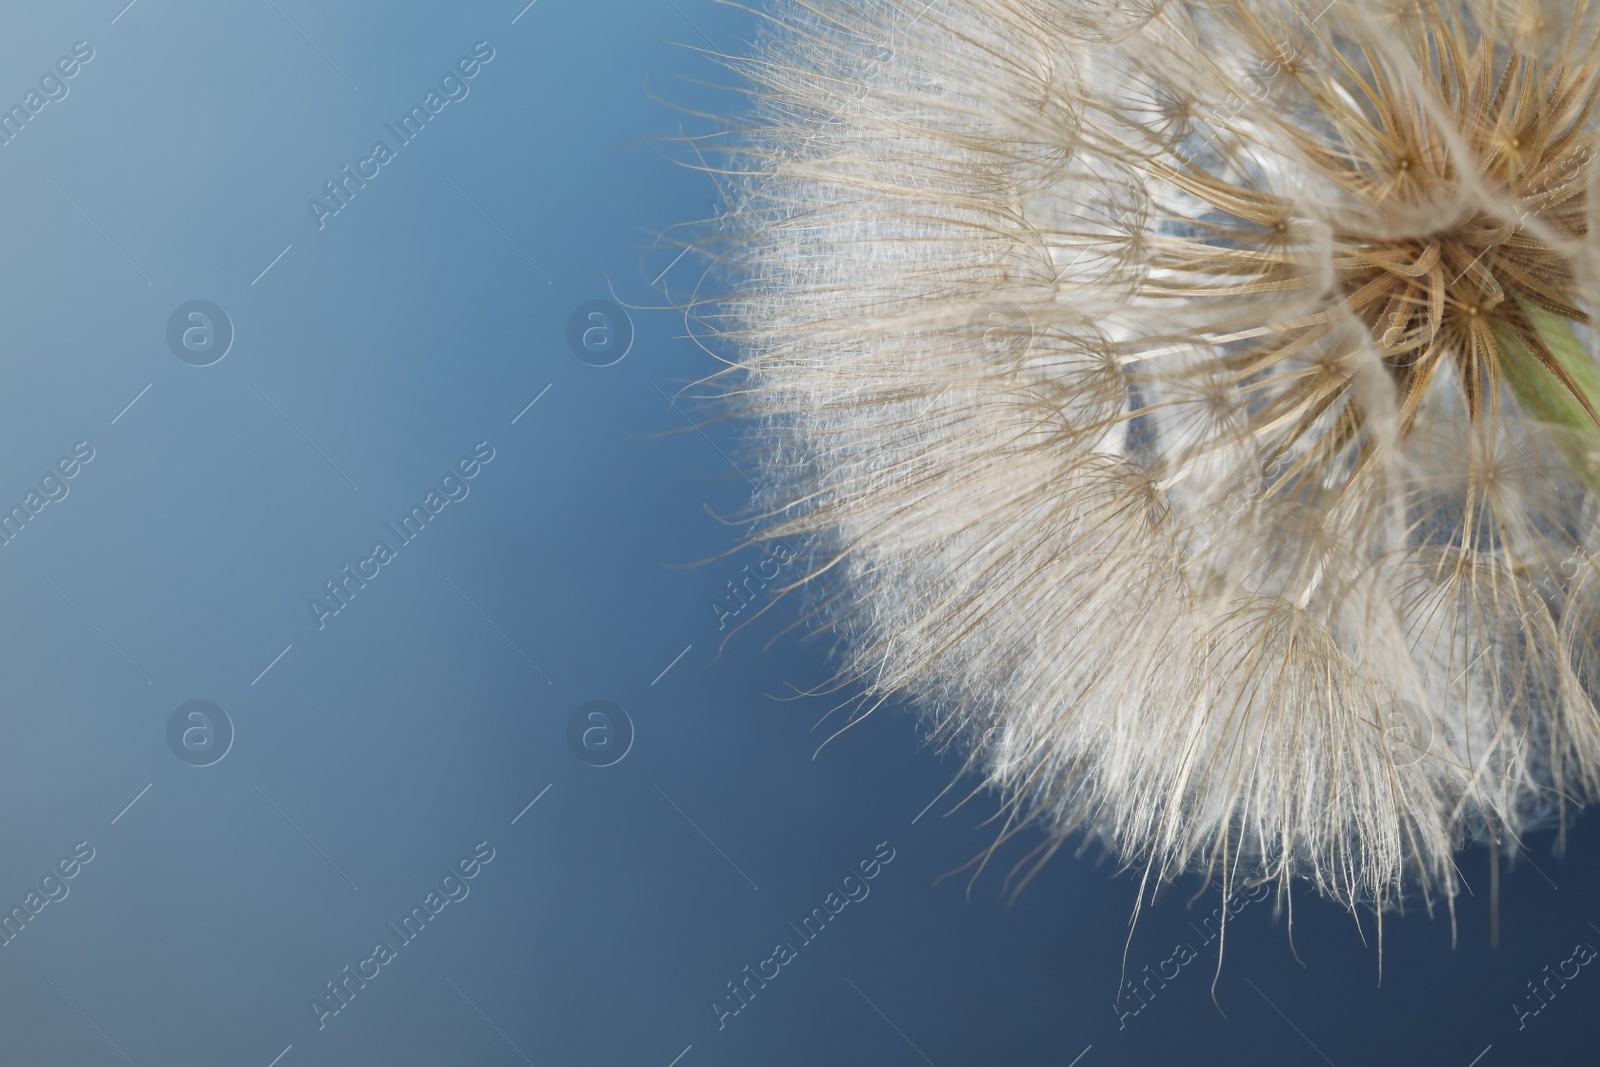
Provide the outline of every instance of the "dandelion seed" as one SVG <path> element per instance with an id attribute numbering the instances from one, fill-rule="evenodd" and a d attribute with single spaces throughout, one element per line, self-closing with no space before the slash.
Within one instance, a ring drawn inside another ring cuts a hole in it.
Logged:
<path id="1" fill-rule="evenodd" d="M 958 747 L 1005 801 L 1008 833 L 1035 822 L 1048 830 L 1044 852 L 1085 833 L 1155 881 L 1194 869 L 1229 882 L 1308 883 L 1353 908 L 1455 898 L 1454 850 L 1475 839 L 1510 853 L 1530 827 L 1560 823 L 1600 788 L 1600 570 L 1595 565 L 1600 403 L 1591 319 L 1600 278 L 1593 226 L 1600 22 L 1589 2 L 1089 2 L 1062 0 L 940 0 L 920 13 L 887 1 L 782 0 L 753 56 L 737 63 L 753 84 L 758 121 L 737 144 L 733 293 L 718 325 L 743 349 L 731 393 L 753 422 L 764 465 L 756 537 L 814 538 L 808 578 L 819 618 L 844 637 L 845 668 L 873 702 L 895 692 L 915 698 L 935 742 Z"/>

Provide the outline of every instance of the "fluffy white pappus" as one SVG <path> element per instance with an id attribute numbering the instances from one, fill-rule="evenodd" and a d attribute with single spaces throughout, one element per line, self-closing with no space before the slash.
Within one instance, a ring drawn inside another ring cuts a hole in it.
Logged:
<path id="1" fill-rule="evenodd" d="M 805 587 L 869 705 L 896 693 L 915 700 L 936 743 L 956 746 L 1004 799 L 1007 834 L 1043 825 L 1042 856 L 1076 837 L 1101 842 L 1153 884 L 1196 869 L 1223 882 L 1308 882 L 1350 907 L 1454 900 L 1454 850 L 1478 839 L 1509 855 L 1532 826 L 1561 822 L 1600 789 L 1600 575 L 1595 497 L 1600 472 L 1590 320 L 1600 259 L 1592 239 L 1598 23 L 1588 2 L 1074 2 L 1070 0 L 776 0 L 752 56 L 730 62 L 750 81 L 756 119 L 736 133 L 727 169 L 735 237 L 723 258 L 732 293 L 706 320 L 741 350 L 725 394 L 751 419 L 763 476 L 753 536 L 810 541 Z"/>

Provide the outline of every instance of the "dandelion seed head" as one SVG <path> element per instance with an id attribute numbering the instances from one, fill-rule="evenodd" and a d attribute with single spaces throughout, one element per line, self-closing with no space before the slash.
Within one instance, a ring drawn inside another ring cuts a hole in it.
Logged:
<path id="1" fill-rule="evenodd" d="M 845 670 L 872 700 L 898 692 L 919 705 L 933 741 L 961 750 L 1004 800 L 1007 832 L 1039 823 L 1052 845 L 1084 833 L 1157 878 L 1196 869 L 1229 880 L 1305 880 L 1334 899 L 1383 908 L 1455 895 L 1454 849 L 1475 838 L 1505 849 L 1600 791 L 1600 574 L 1596 574 L 1594 397 L 1549 340 L 1566 335 L 1589 356 L 1600 263 L 1593 240 L 1600 22 L 1588 0 L 1132 2 L 937 0 L 932 5 L 780 0 L 754 55 L 737 64 L 752 83 L 757 122 L 740 132 L 730 168 L 739 234 L 724 256 L 733 288 L 717 324 L 742 349 L 730 393 L 753 422 L 762 471 L 755 536 L 806 539 L 815 617 L 839 633 Z M 1396 751 L 1399 719 L 1430 737 L 1426 752 Z"/>

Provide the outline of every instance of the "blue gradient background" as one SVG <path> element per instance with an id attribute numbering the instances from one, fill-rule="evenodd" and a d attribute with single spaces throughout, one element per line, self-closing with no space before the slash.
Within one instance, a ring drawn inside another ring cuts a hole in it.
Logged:
<path id="1" fill-rule="evenodd" d="M 0 100 L 13 104 L 79 39 L 96 55 L 0 154 L 6 226 L 0 276 L 7 348 L 0 402 L 0 503 L 13 504 L 79 439 L 97 455 L 0 555 L 5 737 L 0 760 L 0 901 L 9 909 L 79 840 L 96 856 L 0 955 L 0 1064 L 540 1064 L 648 1065 L 1316 1063 L 1595 1063 L 1600 975 L 1587 968 L 1519 1032 L 1513 1004 L 1582 940 L 1600 945 L 1600 833 L 1580 820 L 1563 862 L 1544 836 L 1500 883 L 1501 946 L 1490 950 L 1487 859 L 1467 852 L 1455 947 L 1448 915 L 1392 917 L 1384 926 L 1382 986 L 1373 927 L 1303 894 L 1295 902 L 1294 948 L 1269 904 L 1251 905 L 1233 922 L 1213 1004 L 1214 945 L 1120 1028 L 1112 1004 L 1123 963 L 1138 978 L 1218 904 L 1214 894 L 1185 910 L 1192 882 L 1162 896 L 1127 934 L 1137 882 L 1090 857 L 1057 856 L 1012 904 L 1003 876 L 1038 840 L 1024 833 L 974 882 L 956 871 L 992 842 L 994 802 L 959 785 L 919 818 L 957 768 L 917 745 L 911 716 L 885 707 L 819 752 L 837 696 L 782 699 L 829 679 L 826 644 L 774 636 L 794 615 L 781 606 L 723 648 L 708 602 L 759 553 L 716 560 L 735 533 L 716 519 L 745 502 L 731 426 L 694 428 L 664 397 L 715 368 L 651 282 L 679 251 L 661 232 L 705 215 L 716 188 L 662 137 L 713 128 L 692 111 L 727 112 L 738 100 L 700 83 L 732 80 L 697 50 L 743 51 L 756 18 L 709 0 L 549 0 L 459 4 L 63 0 L 2 16 Z M 470 488 L 321 631 L 305 604 L 482 439 L 497 451 Z M 482 39 L 496 51 L 469 88 L 320 231 L 305 204 Z M 310 1002 L 482 840 L 496 850 L 471 887 L 321 1030 Z M 895 860 L 723 1030 L 709 1004 L 885 840 Z M 566 318 L 580 302 L 610 296 L 632 307 L 636 338 L 625 360 L 597 369 L 567 350 Z M 174 707 L 198 697 L 226 708 L 237 734 L 227 758 L 202 769 L 175 759 L 164 732 Z M 171 311 L 197 297 L 226 308 L 237 334 L 227 358 L 202 369 L 177 360 L 164 340 Z M 622 762 L 596 769 L 568 748 L 567 718 L 594 697 L 628 709 L 637 737 Z M 690 253 L 661 283 L 684 292 L 706 261 Z"/>

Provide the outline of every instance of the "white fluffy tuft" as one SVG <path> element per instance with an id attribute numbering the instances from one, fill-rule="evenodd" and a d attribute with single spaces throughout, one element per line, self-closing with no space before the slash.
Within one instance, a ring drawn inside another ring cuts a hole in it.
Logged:
<path id="1" fill-rule="evenodd" d="M 780 1 L 754 55 L 736 64 L 752 83 L 759 120 L 737 149 L 733 294 L 720 325 L 744 352 L 730 394 L 755 422 L 764 475 L 756 536 L 812 539 L 808 585 L 868 696 L 914 696 L 936 741 L 959 745 L 1007 802 L 1011 828 L 1039 819 L 1053 847 L 1082 829 L 1158 879 L 1196 868 L 1230 881 L 1307 879 L 1336 900 L 1382 908 L 1456 892 L 1452 851 L 1474 837 L 1511 850 L 1530 825 L 1559 818 L 1600 788 L 1600 585 L 1592 482 L 1572 458 L 1593 436 L 1541 422 L 1507 387 L 1506 332 L 1537 345 L 1541 315 L 1558 318 L 1587 347 L 1597 261 L 1590 228 L 1597 24 L 1587 3 L 1293 2 L 1094 3 L 1045 0 Z"/>

